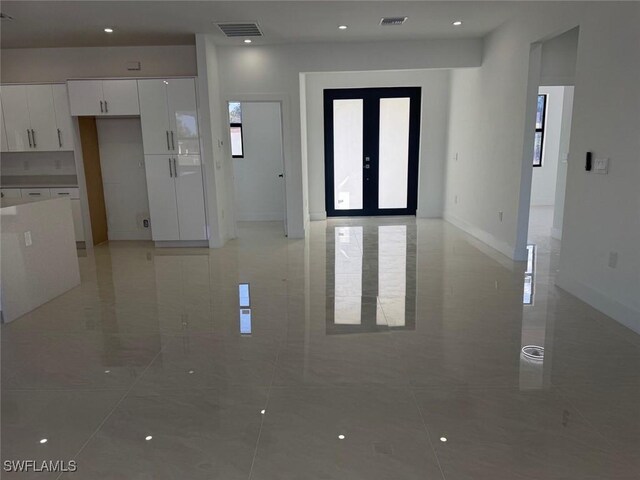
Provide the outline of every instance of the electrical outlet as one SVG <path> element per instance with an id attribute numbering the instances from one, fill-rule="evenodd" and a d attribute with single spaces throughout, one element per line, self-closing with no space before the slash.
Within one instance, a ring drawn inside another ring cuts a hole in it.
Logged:
<path id="1" fill-rule="evenodd" d="M 31 233 L 30 231 L 26 231 L 24 234 L 25 242 L 25 246 L 27 246 L 27 247 L 32 245 L 32 240 Z"/>
<path id="2" fill-rule="evenodd" d="M 618 253 L 616 252 L 610 252 L 609 255 L 608 265 L 609 267 L 614 269 L 617 267 L 618 257 Z"/>
<path id="3" fill-rule="evenodd" d="M 498 214 L 499 221 L 502 222 L 503 220 L 503 211 L 499 211 Z"/>
<path id="4" fill-rule="evenodd" d="M 608 172 L 609 160 L 608 158 L 596 158 L 594 162 L 594 165 L 593 172 L 599 174 L 607 174 Z"/>
<path id="5" fill-rule="evenodd" d="M 143 227 L 145 228 L 149 228 L 149 219 L 143 219 Z"/>

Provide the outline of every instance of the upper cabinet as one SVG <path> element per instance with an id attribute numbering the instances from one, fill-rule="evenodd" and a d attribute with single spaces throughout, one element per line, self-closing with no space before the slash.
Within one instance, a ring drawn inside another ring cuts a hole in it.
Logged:
<path id="1" fill-rule="evenodd" d="M 145 154 L 169 154 L 187 155 L 199 153 L 199 140 L 195 82 L 193 78 L 184 79 L 158 79 L 138 80 L 138 87 L 143 143 Z"/>
<path id="2" fill-rule="evenodd" d="M 6 134 L 6 149 L 3 144 L 3 151 L 48 151 L 73 150 L 71 126 L 71 119 L 68 111 L 66 89 L 64 85 L 8 85 L 0 87 L 0 96 L 2 103 L 4 129 Z M 63 138 L 69 139 L 63 142 Z"/>
<path id="3" fill-rule="evenodd" d="M 138 85 L 136 80 L 73 80 L 68 82 L 70 110 L 72 116 L 124 116 L 141 115 L 138 101 Z"/>

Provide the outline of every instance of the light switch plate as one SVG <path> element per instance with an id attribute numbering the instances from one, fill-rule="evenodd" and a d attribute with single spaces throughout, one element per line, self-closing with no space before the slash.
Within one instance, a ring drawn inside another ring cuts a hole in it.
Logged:
<path id="1" fill-rule="evenodd" d="M 32 245 L 32 240 L 31 233 L 30 231 L 26 231 L 24 234 L 25 242 L 25 246 L 27 246 L 27 247 Z"/>
<path id="2" fill-rule="evenodd" d="M 594 162 L 594 165 L 593 172 L 599 174 L 607 174 L 608 172 L 609 158 L 596 158 Z"/>

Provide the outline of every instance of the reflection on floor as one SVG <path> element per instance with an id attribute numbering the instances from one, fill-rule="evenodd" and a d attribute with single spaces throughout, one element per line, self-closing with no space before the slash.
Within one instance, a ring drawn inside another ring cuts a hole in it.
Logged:
<path id="1" fill-rule="evenodd" d="M 154 249 L 152 244 L 119 242 L 98 247 L 80 260 L 83 284 L 10 325 L 2 325 L 2 460 L 77 460 L 78 473 L 3 474 L 3 478 L 162 479 L 415 479 L 478 480 L 571 479 L 640 479 L 640 338 L 553 285 L 558 259 L 555 247 L 535 249 L 532 302 L 523 304 L 526 263 L 513 263 L 443 221 L 400 218 L 342 220 L 312 223 L 308 241 L 282 239 L 280 225 L 243 225 L 240 238 L 217 250 Z"/>

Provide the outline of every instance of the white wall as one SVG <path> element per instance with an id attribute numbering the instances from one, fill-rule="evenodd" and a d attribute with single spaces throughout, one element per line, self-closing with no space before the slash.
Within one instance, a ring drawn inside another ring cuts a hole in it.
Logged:
<path id="1" fill-rule="evenodd" d="M 283 128 L 287 200 L 286 206 L 289 238 L 302 238 L 305 234 L 305 223 L 308 200 L 305 196 L 306 183 L 313 180 L 311 172 L 306 177 L 301 128 L 300 73 L 322 72 L 367 71 L 450 68 L 479 66 L 482 58 L 482 39 L 464 39 L 458 40 L 340 43 L 297 44 L 263 46 L 217 47 L 220 83 L 223 97 L 227 99 L 249 95 L 269 95 L 283 99 Z"/>
<path id="2" fill-rule="evenodd" d="M 574 87 L 564 87 L 563 108 L 561 125 L 560 146 L 559 150 L 560 152 L 559 158 L 554 205 L 553 228 L 552 226 L 551 236 L 557 239 L 561 239 L 562 235 L 562 227 L 564 215 L 566 184 L 570 143 L 570 138 L 573 109 Z"/>
<path id="3" fill-rule="evenodd" d="M 280 104 L 275 102 L 242 102 L 242 118 L 244 157 L 233 159 L 235 196 L 235 214 L 238 221 L 284 221 L 284 179 L 277 176 L 283 172 L 283 158 Z"/>
<path id="4" fill-rule="evenodd" d="M 17 49 L 2 49 L 0 61 L 1 68 L 0 77 L 1 83 L 26 83 L 39 82 L 44 83 L 65 82 L 68 78 L 112 77 L 194 76 L 196 72 L 196 57 L 195 46 L 159 46 L 111 47 L 61 48 Z M 141 61 L 141 71 L 127 71 L 128 61 Z"/>
<path id="5" fill-rule="evenodd" d="M 563 106 L 564 102 L 564 87 L 540 87 L 539 94 L 547 94 L 545 129 L 544 133 L 542 166 L 533 168 L 531 192 L 531 206 L 554 206 L 555 200 L 557 175 L 560 155 L 560 144 Z"/>
<path id="6" fill-rule="evenodd" d="M 425 218 L 441 217 L 444 191 L 444 170 L 446 158 L 449 99 L 449 70 L 407 70 L 403 71 L 322 73 L 306 74 L 306 133 L 309 176 L 309 207 L 312 221 L 326 218 L 325 203 L 323 90 L 329 88 L 350 88 L 416 86 L 422 88 L 420 161 L 417 216 Z"/>
<path id="7" fill-rule="evenodd" d="M 150 219 L 144 160 L 141 126 L 139 118 L 97 118 L 96 122 L 99 144 L 100 160 L 108 226 L 108 240 L 151 240 L 151 229 L 143 226 L 143 219 Z"/>
<path id="8" fill-rule="evenodd" d="M 535 12 L 514 17 L 485 38 L 483 68 L 457 71 L 453 74 L 445 217 L 512 258 L 523 258 L 528 211 L 532 138 L 528 123 L 539 79 L 529 76 L 529 59 L 532 43 L 547 39 L 577 26 L 580 30 L 575 78 L 575 92 L 563 229 L 563 239 L 558 285 L 640 332 L 640 187 L 640 166 L 638 156 L 640 149 L 640 62 L 639 3 L 567 3 L 542 4 Z M 586 150 L 611 159 L 610 174 L 601 175 L 585 172 L 583 165 Z M 617 269 L 607 266 L 611 251 L 618 253 Z M 455 151 L 460 153 L 458 163 L 451 160 Z M 504 211 L 504 219 L 500 223 L 498 211 Z M 460 195 L 458 204 L 453 201 L 456 194 Z"/>
<path id="9" fill-rule="evenodd" d="M 543 43 L 541 52 L 540 85 L 545 86 L 574 85 L 575 79 L 575 71 L 577 56 L 577 50 L 579 34 L 579 28 L 574 28 Z"/>

